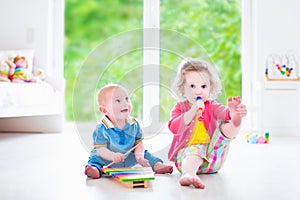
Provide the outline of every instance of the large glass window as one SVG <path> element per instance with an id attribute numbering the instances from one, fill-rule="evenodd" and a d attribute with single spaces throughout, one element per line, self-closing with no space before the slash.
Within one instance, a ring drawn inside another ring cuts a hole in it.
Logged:
<path id="1" fill-rule="evenodd" d="M 188 0 L 184 1 L 174 0 L 159 0 L 159 10 L 154 15 L 159 17 L 159 70 L 150 76 L 158 76 L 158 90 L 145 90 L 145 77 L 143 65 L 144 61 L 144 43 L 143 20 L 145 12 L 143 0 L 117 0 L 113 1 L 91 0 L 87 1 L 73 0 L 66 0 L 65 19 L 65 76 L 67 81 L 66 92 L 66 114 L 67 120 L 86 121 L 93 121 L 99 119 L 95 96 L 97 90 L 103 85 L 111 82 L 124 84 L 131 92 L 131 97 L 134 106 L 133 115 L 143 120 L 143 109 L 153 109 L 143 103 L 143 92 L 154 91 L 150 96 L 159 96 L 159 116 L 153 116 L 163 122 L 167 121 L 171 109 L 175 102 L 170 89 L 179 63 L 184 56 L 193 57 L 204 57 L 210 60 L 217 66 L 224 84 L 225 96 L 232 96 L 241 95 L 241 74 L 240 51 L 241 19 L 239 0 Z M 148 11 L 153 8 L 149 7 Z"/>
<path id="2" fill-rule="evenodd" d="M 172 51 L 167 51 L 161 50 L 160 57 L 161 65 L 166 67 L 161 67 L 160 76 L 161 83 L 166 86 L 171 82 L 177 67 L 181 61 L 183 56 L 203 58 L 212 61 L 217 67 L 223 82 L 224 93 L 221 98 L 223 102 L 225 96 L 241 96 L 241 71 L 240 52 L 241 30 L 241 9 L 240 0 L 189 0 L 185 1 L 175 0 L 161 0 L 160 7 L 160 28 L 169 30 L 161 34 L 161 39 L 171 43 L 161 45 L 162 49 L 172 49 Z M 162 86 L 160 89 L 160 102 L 163 108 L 160 116 L 164 119 L 169 116 L 170 110 L 174 104 L 175 99 L 171 97 L 169 92 Z"/>
<path id="3" fill-rule="evenodd" d="M 142 38 L 142 31 L 133 31 L 137 29 L 142 29 L 143 23 L 143 0 L 116 0 L 112 1 L 94 0 L 85 1 L 77 0 L 65 0 L 65 77 L 67 81 L 66 90 L 66 116 L 67 120 L 84 121 L 94 121 L 99 119 L 99 113 L 95 96 L 99 88 L 108 83 L 119 83 L 127 86 L 129 90 L 135 89 L 132 98 L 134 103 L 133 114 L 141 118 L 142 108 L 142 87 L 138 88 L 142 83 L 142 73 L 141 69 L 143 60 L 142 47 L 143 43 Z"/>

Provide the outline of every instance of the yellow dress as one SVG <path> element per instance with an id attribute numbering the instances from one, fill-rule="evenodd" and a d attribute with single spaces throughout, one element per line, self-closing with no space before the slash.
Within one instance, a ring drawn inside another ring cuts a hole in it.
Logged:
<path id="1" fill-rule="evenodd" d="M 205 128 L 203 120 L 198 121 L 198 116 L 196 116 L 195 121 L 195 122 L 190 139 L 189 140 L 187 143 L 187 146 L 198 144 L 208 144 L 210 141 L 210 137 L 207 132 L 206 128 Z"/>

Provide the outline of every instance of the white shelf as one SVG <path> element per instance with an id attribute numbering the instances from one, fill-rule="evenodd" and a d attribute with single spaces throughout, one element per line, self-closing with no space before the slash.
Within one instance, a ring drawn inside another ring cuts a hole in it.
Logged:
<path id="1" fill-rule="evenodd" d="M 264 84 L 264 88 L 268 90 L 300 90 L 300 81 L 291 81 L 287 80 L 279 81 L 275 81 L 271 80 L 273 81 L 265 81 Z"/>

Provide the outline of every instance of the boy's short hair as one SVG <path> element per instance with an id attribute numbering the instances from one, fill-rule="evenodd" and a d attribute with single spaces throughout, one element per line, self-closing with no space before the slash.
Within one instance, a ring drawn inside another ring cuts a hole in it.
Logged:
<path id="1" fill-rule="evenodd" d="M 112 84 L 108 84 L 102 87 L 99 91 L 97 96 L 98 100 L 98 102 L 99 106 L 103 105 L 105 101 L 105 100 L 104 96 L 109 92 L 116 88 L 121 88 L 125 90 L 126 91 L 128 90 L 124 87 L 118 84 L 116 84 L 110 83 Z"/>

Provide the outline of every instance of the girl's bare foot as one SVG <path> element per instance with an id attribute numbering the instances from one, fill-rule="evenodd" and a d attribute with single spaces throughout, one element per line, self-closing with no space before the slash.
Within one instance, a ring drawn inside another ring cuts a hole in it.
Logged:
<path id="1" fill-rule="evenodd" d="M 197 175 L 183 174 L 179 180 L 179 183 L 183 186 L 188 186 L 192 185 L 196 188 L 204 189 L 205 187 L 205 186 L 201 181 L 201 180 Z"/>
<path id="2" fill-rule="evenodd" d="M 169 165 L 164 165 L 163 163 L 159 162 L 157 162 L 153 167 L 154 172 L 158 174 L 163 174 L 170 173 L 170 175 L 173 171 L 173 166 Z"/>
<path id="3" fill-rule="evenodd" d="M 84 172 L 85 174 L 86 175 L 91 178 L 96 179 L 100 178 L 100 174 L 99 170 L 95 167 L 93 166 L 87 165 Z"/>

